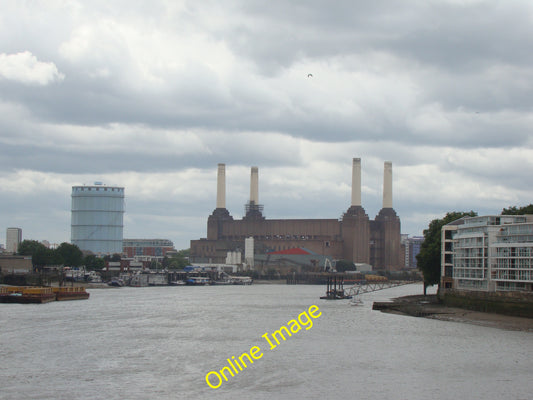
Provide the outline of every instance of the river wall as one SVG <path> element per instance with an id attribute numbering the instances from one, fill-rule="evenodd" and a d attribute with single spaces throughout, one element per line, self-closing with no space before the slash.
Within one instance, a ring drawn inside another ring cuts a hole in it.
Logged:
<path id="1" fill-rule="evenodd" d="M 488 292 L 447 289 L 439 291 L 438 297 L 445 306 L 461 308 L 476 311 L 496 313 L 505 315 L 522 317 L 533 318 L 533 293 L 519 292 Z"/>

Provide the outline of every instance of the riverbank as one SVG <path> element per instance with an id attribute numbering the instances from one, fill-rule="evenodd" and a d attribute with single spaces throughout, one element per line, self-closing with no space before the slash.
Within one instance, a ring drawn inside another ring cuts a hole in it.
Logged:
<path id="1" fill-rule="evenodd" d="M 385 312 L 411 316 L 428 318 L 447 321 L 466 323 L 509 330 L 533 332 L 533 319 L 486 312 L 473 311 L 460 308 L 446 306 L 439 302 L 436 295 L 415 295 L 397 298 L 390 302 L 374 302 L 373 309 Z"/>

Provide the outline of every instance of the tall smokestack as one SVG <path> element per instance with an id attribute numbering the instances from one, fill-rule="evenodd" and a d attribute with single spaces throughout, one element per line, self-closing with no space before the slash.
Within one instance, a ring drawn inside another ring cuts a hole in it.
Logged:
<path id="1" fill-rule="evenodd" d="M 352 191 L 351 206 L 361 206 L 361 158 L 353 158 L 352 179 Z"/>
<path id="2" fill-rule="evenodd" d="M 257 205 L 259 201 L 258 198 L 258 167 L 251 167 L 251 173 L 250 194 L 250 204 L 254 204 Z"/>
<path id="3" fill-rule="evenodd" d="M 383 191 L 383 208 L 393 208 L 392 199 L 392 162 L 386 161 L 384 164 L 384 168 Z"/>
<path id="4" fill-rule="evenodd" d="M 218 164 L 217 181 L 217 191 L 216 208 L 226 208 L 225 177 L 225 164 Z"/>

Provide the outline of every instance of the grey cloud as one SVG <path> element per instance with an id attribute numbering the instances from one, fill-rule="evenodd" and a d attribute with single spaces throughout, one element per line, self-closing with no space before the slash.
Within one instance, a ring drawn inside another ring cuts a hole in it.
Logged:
<path id="1" fill-rule="evenodd" d="M 247 195 L 248 178 L 241 170 L 255 164 L 262 169 L 307 168 L 316 160 L 348 165 L 352 156 L 363 157 L 366 189 L 363 204 L 371 217 L 379 211 L 382 161 L 391 160 L 406 193 L 399 193 L 394 202 L 408 232 L 414 234 L 426 221 L 419 216 L 455 209 L 499 212 L 512 199 L 529 199 L 527 168 L 510 160 L 531 159 L 532 60 L 531 2 L 457 1 L 272 1 L 267 3 L 253 0 L 172 3 L 74 2 L 55 8 L 9 0 L 3 7 L 4 14 L 13 16 L 0 25 L 0 46 L 7 55 L 29 50 L 39 61 L 53 63 L 65 79 L 34 88 L 12 80 L 0 79 L 0 166 L 4 171 L 29 170 L 60 174 L 63 181 L 78 176 L 145 173 L 151 174 L 195 168 L 211 171 L 219 161 L 239 170 L 228 202 L 231 213 L 241 215 Z M 315 193 L 323 183 L 311 176 L 306 187 L 273 186 L 270 192 L 260 193 L 267 217 L 276 218 L 287 216 L 335 218 L 348 208 L 349 194 L 337 191 L 334 198 Z M 458 193 L 451 198 L 456 204 L 436 203 L 429 205 L 410 195 L 436 186 L 424 170 L 410 182 L 403 174 L 419 167 L 458 181 L 444 183 L 465 188 L 472 182 L 503 190 L 490 199 Z M 199 220 L 207 216 L 215 205 L 208 200 L 194 206 L 174 197 L 152 202 L 129 197 L 131 220 L 140 225 L 161 217 L 161 210 L 170 209 L 177 216 L 182 208 Z M 62 215 L 58 223 L 68 236 L 68 205 L 59 207 L 70 195 L 42 194 L 43 201 L 35 204 L 34 195 L 17 197 L 0 188 L 0 208 L 14 216 L 32 208 L 42 214 Z M 161 223 L 145 232 L 174 232 L 177 228 Z M 187 47 L 179 57 L 171 58 L 180 43 Z M 136 49 L 136 41 L 158 40 Z M 184 178 L 183 187 L 194 188 L 195 183 Z M 160 51 L 146 56 L 151 44 Z M 129 226 L 129 232 L 142 234 L 140 228 Z M 196 235 L 206 227 L 188 229 Z M 84 29 L 90 30 L 85 49 Z"/>

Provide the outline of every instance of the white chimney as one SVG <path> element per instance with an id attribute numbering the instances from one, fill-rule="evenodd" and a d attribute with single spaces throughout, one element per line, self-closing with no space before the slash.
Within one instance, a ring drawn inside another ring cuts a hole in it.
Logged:
<path id="1" fill-rule="evenodd" d="M 383 191 L 383 208 L 393 208 L 392 195 L 392 162 L 386 161 L 384 164 L 384 168 Z"/>
<path id="2" fill-rule="evenodd" d="M 361 158 L 353 158 L 352 179 L 352 191 L 351 206 L 361 206 Z"/>
<path id="3" fill-rule="evenodd" d="M 217 181 L 217 191 L 216 208 L 226 208 L 225 177 L 225 164 L 218 164 Z"/>
<path id="4" fill-rule="evenodd" d="M 256 206 L 259 202 L 258 197 L 258 167 L 252 167 L 251 170 L 251 174 L 250 195 L 250 204 L 255 204 Z"/>

